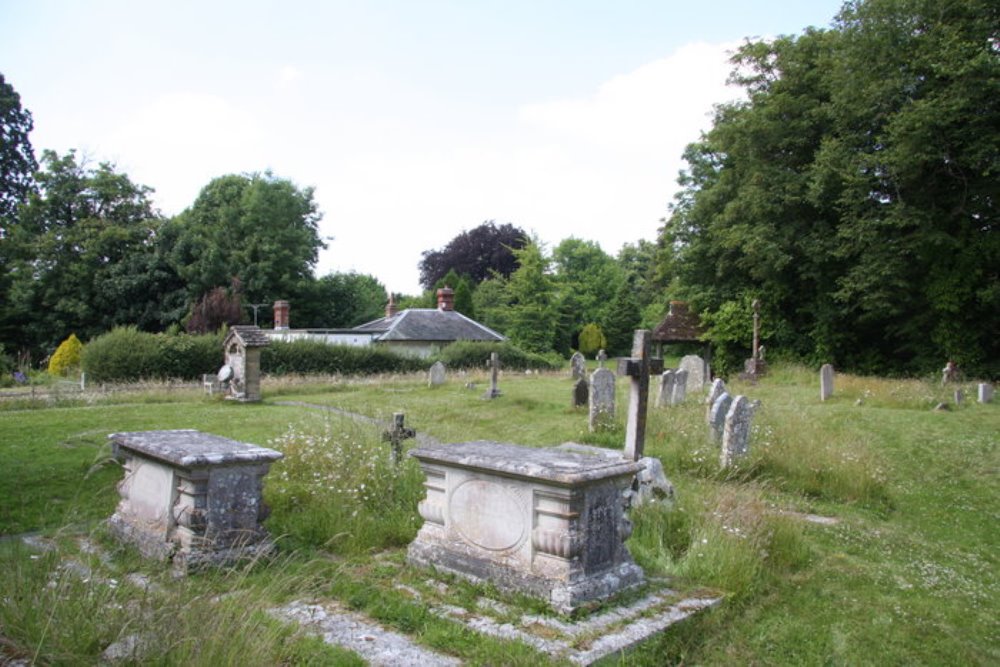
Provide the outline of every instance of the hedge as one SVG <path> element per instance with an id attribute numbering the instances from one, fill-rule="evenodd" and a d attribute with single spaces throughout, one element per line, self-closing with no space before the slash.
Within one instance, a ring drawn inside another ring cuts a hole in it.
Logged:
<path id="1" fill-rule="evenodd" d="M 492 352 L 498 353 L 502 369 L 523 370 L 529 369 L 550 370 L 561 368 L 564 364 L 564 360 L 556 354 L 544 355 L 525 351 L 508 342 L 500 343 L 470 342 L 464 341 L 451 344 L 430 360 L 439 360 L 449 368 L 483 369 Z"/>
<path id="2" fill-rule="evenodd" d="M 261 372 L 279 375 L 292 373 L 311 374 L 338 374 L 351 375 L 417 371 L 426 369 L 429 364 L 425 360 L 400 355 L 386 349 L 372 346 L 358 347 L 343 345 L 331 345 L 320 341 L 298 340 L 290 342 L 274 341 L 261 352 Z"/>

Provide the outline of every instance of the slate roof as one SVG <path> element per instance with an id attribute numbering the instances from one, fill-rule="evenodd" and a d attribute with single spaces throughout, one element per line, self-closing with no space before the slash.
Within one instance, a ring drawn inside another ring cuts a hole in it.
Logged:
<path id="1" fill-rule="evenodd" d="M 704 332 L 700 325 L 698 316 L 690 312 L 686 302 L 678 301 L 671 301 L 668 314 L 652 332 L 652 340 L 659 342 L 676 342 L 699 341 Z"/>
<path id="2" fill-rule="evenodd" d="M 473 320 L 456 311 L 436 309 L 406 309 L 390 317 L 385 317 L 358 326 L 353 330 L 379 334 L 372 339 L 379 342 L 398 341 L 431 342 L 450 342 L 460 340 L 497 342 L 507 340 L 504 336 Z"/>
<path id="3" fill-rule="evenodd" d="M 228 345 L 230 338 L 234 337 L 238 337 L 245 347 L 250 348 L 267 346 L 270 342 L 270 338 L 259 327 L 252 325 L 235 325 L 230 328 L 228 333 L 224 342 L 224 346 Z"/>

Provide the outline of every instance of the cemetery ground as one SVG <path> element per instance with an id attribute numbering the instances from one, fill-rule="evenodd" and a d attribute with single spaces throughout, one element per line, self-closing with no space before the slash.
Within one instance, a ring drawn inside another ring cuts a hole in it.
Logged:
<path id="1" fill-rule="evenodd" d="M 405 564 L 405 550 L 419 526 L 422 475 L 412 459 L 395 468 L 380 434 L 395 412 L 405 412 L 407 425 L 444 443 L 484 439 L 542 447 L 572 441 L 622 448 L 627 381 L 618 379 L 618 430 L 589 435 L 586 408 L 570 408 L 572 381 L 564 374 L 503 374 L 500 399 L 482 400 L 486 374 L 451 375 L 445 385 L 429 388 L 423 375 L 300 383 L 265 380 L 260 404 L 239 405 L 191 391 L 148 392 L 0 404 L 0 658 L 45 664 L 94 664 L 116 641 L 141 664 L 362 664 L 358 655 L 323 643 L 265 612 L 293 600 L 330 602 L 357 611 L 424 647 L 471 664 L 550 664 L 552 659 L 522 642 L 483 636 L 431 610 L 448 605 L 509 620 L 523 613 L 547 614 L 538 602 L 451 579 L 438 580 Z M 702 394 L 689 394 L 684 405 L 650 409 L 645 453 L 660 458 L 678 494 L 673 507 L 645 506 L 632 512 L 631 552 L 651 579 L 667 578 L 677 591 L 718 591 L 725 600 L 605 664 L 997 664 L 1000 660 L 998 451 L 1000 407 L 968 400 L 944 412 L 931 409 L 954 392 L 933 381 L 838 376 L 834 397 L 821 403 L 815 371 L 776 363 L 756 386 L 733 381 L 728 391 L 761 400 L 747 458 L 720 472 L 718 444 L 708 438 Z M 273 510 L 266 524 L 280 546 L 275 556 L 221 572 L 200 572 L 181 578 L 111 541 L 100 523 L 114 512 L 121 469 L 110 456 L 106 436 L 113 431 L 191 428 L 281 450 L 285 455 L 265 480 L 265 499 Z M 376 418 L 381 426 L 310 406 L 322 406 Z"/>

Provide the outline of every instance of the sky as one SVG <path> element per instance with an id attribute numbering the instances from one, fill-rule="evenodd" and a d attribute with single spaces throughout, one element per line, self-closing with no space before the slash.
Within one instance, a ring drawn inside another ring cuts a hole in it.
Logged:
<path id="1" fill-rule="evenodd" d="M 164 215 L 175 216 L 193 203 L 202 187 L 221 174 L 267 172 L 314 190 L 328 247 L 320 253 L 316 274 L 350 270 L 373 275 L 390 291 L 417 294 L 421 252 L 443 248 L 455 236 L 488 220 L 513 224 L 536 236 L 550 249 L 569 236 L 596 242 L 613 256 L 623 244 L 654 239 L 675 193 L 684 147 L 710 128 L 713 105 L 740 98 L 740 90 L 726 86 L 728 55 L 745 40 L 801 33 L 807 26 L 828 27 L 841 7 L 841 0 L 637 0 L 351 1 L 301 2 L 149 0 L 0 0 L 0 70 L 33 116 L 35 127 L 30 138 L 35 151 L 75 149 L 94 163 L 111 161 L 134 181 L 152 187 L 154 204 Z"/>

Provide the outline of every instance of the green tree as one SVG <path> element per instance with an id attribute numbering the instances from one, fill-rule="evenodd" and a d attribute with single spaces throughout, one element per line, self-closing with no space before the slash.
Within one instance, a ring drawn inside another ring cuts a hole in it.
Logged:
<path id="1" fill-rule="evenodd" d="M 33 121 L 30 111 L 22 108 L 19 95 L 0 72 L 0 239 L 6 236 L 9 226 L 16 220 L 19 206 L 27 202 L 29 196 L 34 190 L 34 173 L 38 167 L 28 135 L 33 130 Z"/>
<path id="2" fill-rule="evenodd" d="M 571 237 L 562 241 L 555 248 L 552 255 L 558 299 L 567 301 L 566 307 L 559 310 L 565 315 L 560 322 L 561 336 L 570 336 L 569 347 L 578 348 L 578 341 L 574 338 L 587 322 L 603 321 L 606 317 L 616 291 L 624 277 L 624 273 L 618 263 L 594 242 Z"/>
<path id="3" fill-rule="evenodd" d="M 626 281 L 622 281 L 616 293 L 601 327 L 606 337 L 608 355 L 626 355 L 630 352 L 634 331 L 639 325 L 641 314 L 634 288 Z"/>
<path id="4" fill-rule="evenodd" d="M 605 336 L 599 325 L 595 323 L 588 323 L 581 331 L 579 335 L 579 351 L 586 356 L 592 356 L 600 350 L 607 348 L 607 341 Z"/>
<path id="5" fill-rule="evenodd" d="M 421 285 L 426 289 L 431 289 L 452 269 L 458 274 L 467 276 L 476 284 L 496 274 L 507 277 L 516 269 L 515 250 L 524 247 L 529 240 L 524 231 L 510 224 L 497 225 L 491 219 L 471 230 L 464 231 L 451 240 L 443 249 L 424 251 L 419 265 Z"/>
<path id="6" fill-rule="evenodd" d="M 303 297 L 291 304 L 291 326 L 295 328 L 348 328 L 383 317 L 388 298 L 387 290 L 374 276 L 352 272 L 342 273 L 330 273 L 313 282 L 308 288 Z"/>
<path id="7" fill-rule="evenodd" d="M 548 273 L 549 263 L 538 240 L 534 239 L 524 247 L 514 251 L 519 265 L 506 284 L 506 315 L 507 323 L 505 333 L 515 345 L 532 352 L 545 353 L 553 350 L 556 316 L 555 291 L 552 279 Z"/>
<path id="8" fill-rule="evenodd" d="M 312 270 L 317 260 L 319 249 L 326 247 L 317 230 L 321 217 L 314 202 L 312 188 L 299 189 L 292 182 L 266 174 L 229 175 L 216 178 L 203 188 L 193 205 L 172 221 L 174 242 L 171 252 L 172 264 L 185 282 L 192 301 L 214 288 L 228 286 L 234 278 L 240 281 L 246 301 L 260 303 L 281 299 L 294 300 L 306 293 L 313 279 Z"/>

